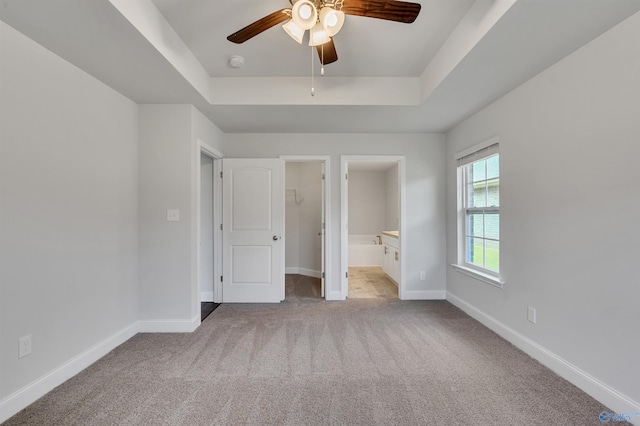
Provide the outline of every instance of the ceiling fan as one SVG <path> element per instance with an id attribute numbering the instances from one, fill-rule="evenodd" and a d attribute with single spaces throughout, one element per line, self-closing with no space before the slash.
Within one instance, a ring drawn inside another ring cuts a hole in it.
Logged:
<path id="1" fill-rule="evenodd" d="M 413 23 L 421 10 L 421 4 L 394 0 L 390 1 L 378 0 L 289 0 L 292 7 L 279 10 L 264 17 L 227 37 L 229 41 L 240 44 L 274 26 L 286 21 L 282 28 L 296 41 L 301 44 L 306 30 L 310 30 L 309 45 L 316 47 L 322 66 L 337 61 L 338 57 L 333 40 L 333 36 L 338 33 L 344 23 L 345 15 L 350 15 L 381 19 L 405 23 Z"/>

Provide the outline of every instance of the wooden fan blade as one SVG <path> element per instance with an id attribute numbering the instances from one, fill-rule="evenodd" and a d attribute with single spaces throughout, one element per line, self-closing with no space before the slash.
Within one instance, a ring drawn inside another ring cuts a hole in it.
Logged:
<path id="1" fill-rule="evenodd" d="M 421 9 L 421 5 L 416 3 L 400 1 L 367 0 L 345 0 L 342 10 L 345 14 L 381 19 L 405 23 L 411 23 L 415 21 Z"/>
<path id="2" fill-rule="evenodd" d="M 334 42 L 333 43 L 333 38 L 330 38 L 330 41 L 321 45 L 316 46 L 318 55 L 319 55 L 320 61 L 323 65 L 326 65 L 337 61 L 338 59 L 337 53 Z"/>
<path id="3" fill-rule="evenodd" d="M 227 37 L 227 40 L 238 44 L 243 43 L 264 31 L 280 23 L 290 19 L 290 15 L 287 13 L 292 9 L 282 9 L 264 17 Z"/>

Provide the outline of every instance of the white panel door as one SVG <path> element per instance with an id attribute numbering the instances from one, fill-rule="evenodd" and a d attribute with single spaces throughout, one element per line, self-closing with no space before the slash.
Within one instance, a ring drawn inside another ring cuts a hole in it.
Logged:
<path id="1" fill-rule="evenodd" d="M 223 303 L 277 303 L 284 299 L 284 264 L 283 219 L 284 205 L 283 162 L 279 159 L 223 159 L 223 296 Z"/>

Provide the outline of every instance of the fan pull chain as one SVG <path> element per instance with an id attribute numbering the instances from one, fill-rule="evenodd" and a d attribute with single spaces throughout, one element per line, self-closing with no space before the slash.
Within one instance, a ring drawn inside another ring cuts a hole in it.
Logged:
<path id="1" fill-rule="evenodd" d="M 314 49 L 312 46 L 311 51 L 311 96 L 315 96 L 314 79 L 314 55 L 313 57 L 314 51 L 313 53 Z"/>
<path id="2" fill-rule="evenodd" d="M 324 44 L 322 44 L 321 47 L 321 75 L 323 78 L 325 74 L 324 65 Z"/>

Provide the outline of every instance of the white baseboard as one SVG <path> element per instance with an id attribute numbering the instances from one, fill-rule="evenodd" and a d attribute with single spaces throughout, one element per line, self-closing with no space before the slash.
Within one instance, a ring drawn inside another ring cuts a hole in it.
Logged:
<path id="1" fill-rule="evenodd" d="M 204 292 L 201 292 L 200 299 L 201 302 L 213 302 L 214 300 L 214 292 L 212 291 L 208 291 Z"/>
<path id="2" fill-rule="evenodd" d="M 640 404 L 604 383 L 542 346 L 504 324 L 451 293 L 447 292 L 447 300 L 465 312 L 532 357 L 606 406 L 618 413 L 640 413 Z M 635 425 L 640 425 L 640 416 L 633 416 L 629 421 Z"/>
<path id="3" fill-rule="evenodd" d="M 138 332 L 143 333 L 184 333 L 193 332 L 201 323 L 201 318 L 199 314 L 190 320 L 144 320 L 138 322 Z"/>
<path id="4" fill-rule="evenodd" d="M 405 290 L 402 296 L 402 300 L 446 300 L 446 290 Z"/>
<path id="5" fill-rule="evenodd" d="M 0 423 L 5 421 L 41 397 L 77 374 L 138 333 L 149 332 L 159 333 L 170 332 L 192 332 L 201 324 L 199 315 L 189 320 L 161 320 L 139 321 L 120 331 L 96 345 L 81 353 L 65 363 L 0 401 Z"/>
<path id="6" fill-rule="evenodd" d="M 328 301 L 337 301 L 344 300 L 340 291 L 334 291 L 328 292 L 329 291 L 325 292 L 325 299 Z"/>
<path id="7" fill-rule="evenodd" d="M 285 270 L 285 274 L 298 274 L 312 277 L 317 278 L 321 278 L 321 271 L 318 271 L 300 267 L 286 267 Z"/>
<path id="8" fill-rule="evenodd" d="M 321 271 L 318 271 L 305 268 L 298 268 L 299 270 L 299 274 L 311 277 L 317 278 L 321 278 Z"/>
<path id="9" fill-rule="evenodd" d="M 304 275 L 308 277 L 319 278 L 323 277 L 322 276 L 322 272 L 311 269 L 294 267 L 287 267 L 289 268 L 284 268 L 284 273 L 287 274 L 295 274 Z"/>
<path id="10" fill-rule="evenodd" d="M 0 423 L 5 421 L 41 397 L 80 372 L 135 335 L 138 331 L 138 323 L 135 323 L 120 331 L 96 345 L 81 353 L 33 382 L 22 388 L 0 401 Z"/>

